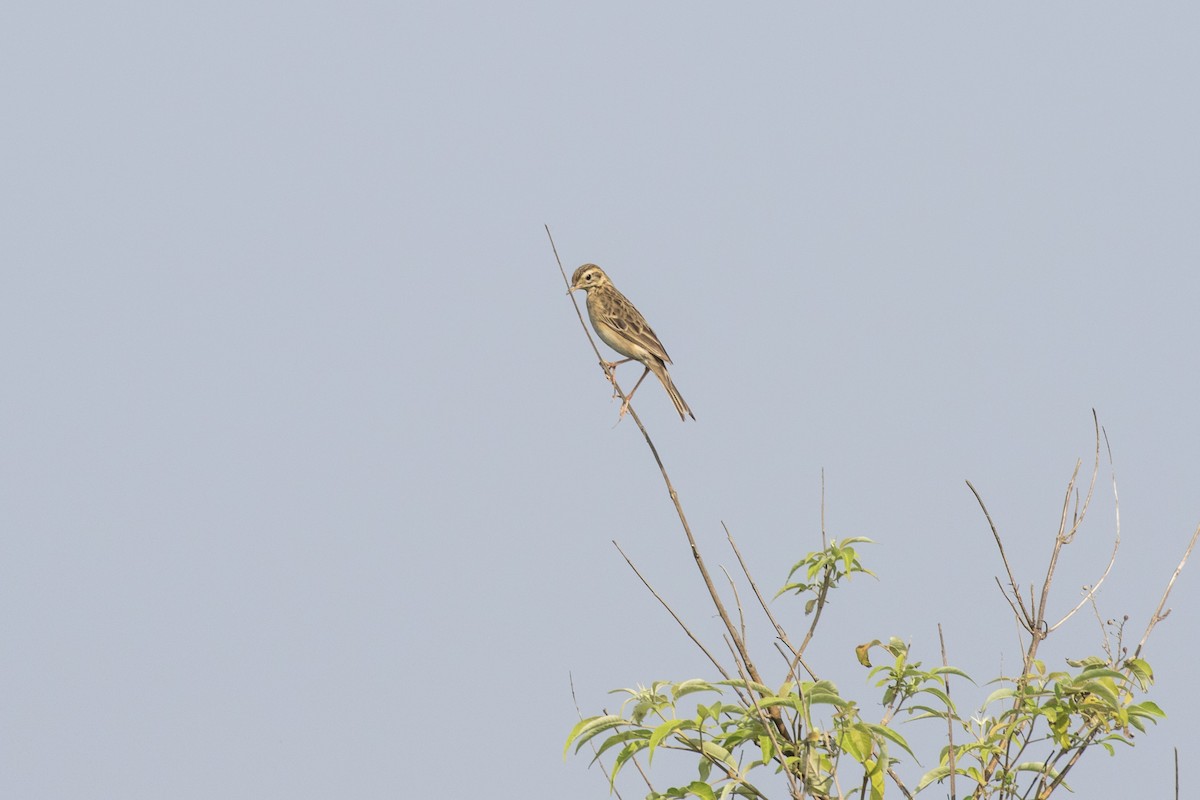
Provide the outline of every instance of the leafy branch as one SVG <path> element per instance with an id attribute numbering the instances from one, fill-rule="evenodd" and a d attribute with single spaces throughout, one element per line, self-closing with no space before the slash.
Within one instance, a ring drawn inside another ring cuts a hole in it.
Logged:
<path id="1" fill-rule="evenodd" d="M 1078 479 L 1082 463 L 1077 462 L 1066 488 L 1058 525 L 1039 590 L 1025 595 L 1005 551 L 1003 538 L 978 490 L 968 481 L 993 536 L 1007 580 L 996 584 L 1026 638 L 1018 673 L 989 681 L 996 687 L 972 715 L 962 716 L 951 696 L 952 681 L 974 683 L 966 673 L 948 663 L 939 625 L 941 664 L 928 668 L 914 658 L 909 645 L 896 638 L 870 640 L 855 649 L 878 693 L 882 716 L 873 721 L 830 680 L 822 679 L 805 658 L 832 592 L 845 589 L 856 574 L 875 574 L 865 566 L 858 549 L 872 541 L 864 537 L 827 538 L 822 498 L 820 547 L 793 564 L 784 583 L 771 600 L 799 596 L 808 625 L 797 647 L 760 589 L 727 527 L 726 539 L 764 617 L 776 635 L 774 647 L 784 666 L 775 684 L 765 680 L 748 645 L 746 613 L 734 579 L 726 573 L 733 605 L 722 597 L 702 555 L 661 456 L 633 407 L 628 410 L 655 460 L 711 602 L 723 626 L 728 663 L 707 647 L 614 541 L 633 572 L 715 668 L 722 680 L 688 679 L 615 690 L 626 697 L 619 711 L 582 718 L 569 733 L 563 755 L 591 744 L 594 764 L 613 759 L 606 771 L 611 791 L 625 767 L 635 763 L 651 799 L 688 798 L 768 797 L 771 775 L 783 777 L 788 798 L 881 800 L 890 787 L 907 799 L 944 780 L 955 800 L 960 779 L 968 785 L 970 798 L 1048 798 L 1061 786 L 1086 752 L 1098 747 L 1110 753 L 1165 715 L 1155 703 L 1141 698 L 1153 685 L 1153 671 L 1141 653 L 1153 629 L 1171 613 L 1166 602 L 1200 535 L 1198 526 L 1133 654 L 1123 646 L 1124 621 L 1117 630 L 1115 649 L 1106 633 L 1102 652 L 1065 660 L 1066 669 L 1051 669 L 1039 653 L 1043 643 L 1088 604 L 1096 607 L 1096 592 L 1110 575 L 1120 544 L 1119 498 L 1114 470 L 1112 480 L 1115 514 L 1114 544 L 1106 566 L 1078 603 L 1055 616 L 1050 606 L 1051 587 L 1067 547 L 1076 540 L 1094 499 L 1103 437 L 1111 469 L 1112 454 L 1094 411 L 1096 454 L 1085 492 Z M 947 744 L 938 752 L 937 765 L 920 776 L 911 791 L 899 773 L 895 752 L 918 758 L 896 727 L 899 721 L 934 720 L 944 727 Z M 647 775 L 660 751 L 681 753 L 695 758 L 695 778 L 657 792 Z M 604 362 L 577 305 L 579 321 L 604 370 Z M 626 397 L 613 379 L 614 392 Z"/>

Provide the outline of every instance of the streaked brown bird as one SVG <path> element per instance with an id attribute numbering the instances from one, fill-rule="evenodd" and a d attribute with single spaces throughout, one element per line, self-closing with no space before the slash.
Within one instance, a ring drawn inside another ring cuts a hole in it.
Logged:
<path id="1" fill-rule="evenodd" d="M 585 289 L 588 316 L 599 337 L 609 346 L 626 358 L 616 362 L 604 362 L 607 370 L 634 359 L 644 365 L 645 370 L 622 404 L 619 416 L 624 416 L 635 392 L 648 373 L 653 372 L 663 385 L 683 421 L 686 415 L 696 418 L 673 383 L 666 366 L 672 362 L 661 342 L 642 315 L 626 297 L 617 290 L 603 270 L 595 264 L 588 263 L 581 266 L 574 272 L 569 292 Z"/>

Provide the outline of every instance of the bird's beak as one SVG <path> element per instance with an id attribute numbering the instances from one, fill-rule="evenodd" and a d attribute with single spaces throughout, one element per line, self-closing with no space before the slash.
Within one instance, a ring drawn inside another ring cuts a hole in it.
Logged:
<path id="1" fill-rule="evenodd" d="M 571 293 L 579 288 L 579 287 L 573 285 L 568 289 L 567 294 L 571 294 Z"/>

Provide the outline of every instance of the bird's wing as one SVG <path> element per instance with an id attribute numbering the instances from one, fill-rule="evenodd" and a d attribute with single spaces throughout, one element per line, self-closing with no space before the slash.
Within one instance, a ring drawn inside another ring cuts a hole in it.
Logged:
<path id="1" fill-rule="evenodd" d="M 611 306 L 604 309 L 601 314 L 603 321 L 610 327 L 668 364 L 672 363 L 663 345 L 637 309 L 622 295 L 615 293 L 614 302 Z"/>

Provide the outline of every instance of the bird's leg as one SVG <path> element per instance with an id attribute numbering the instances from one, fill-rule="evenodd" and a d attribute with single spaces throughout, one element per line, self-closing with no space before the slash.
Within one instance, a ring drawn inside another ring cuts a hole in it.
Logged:
<path id="1" fill-rule="evenodd" d="M 616 367 L 634 359 L 630 358 L 626 358 L 619 361 L 613 362 L 606 361 L 602 359 L 599 362 L 611 383 L 613 380 L 613 374 Z"/>
<path id="2" fill-rule="evenodd" d="M 600 364 L 607 378 L 613 386 L 613 398 L 617 397 L 615 377 L 615 368 L 621 364 L 634 360 L 631 358 L 627 358 L 614 362 L 609 362 L 601 359 Z"/>
<path id="3" fill-rule="evenodd" d="M 650 373 L 650 368 L 646 367 L 643 373 L 631 391 L 626 396 L 619 412 L 619 419 L 624 416 L 624 414 L 628 412 L 630 403 L 634 394 L 646 376 L 646 375 Z"/>

